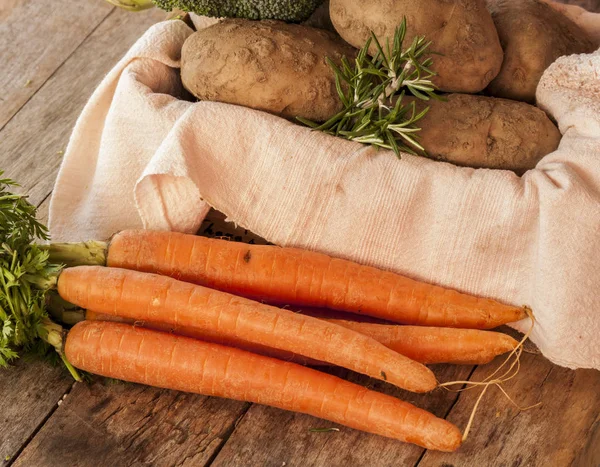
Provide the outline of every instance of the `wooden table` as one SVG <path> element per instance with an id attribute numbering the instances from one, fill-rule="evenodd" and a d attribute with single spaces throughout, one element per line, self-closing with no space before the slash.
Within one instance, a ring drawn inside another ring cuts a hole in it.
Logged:
<path id="1" fill-rule="evenodd" d="M 41 361 L 20 361 L 13 367 L 0 373 L 0 461 L 3 465 L 30 466 L 60 465 L 71 466 L 179 465 L 192 466 L 386 466 L 390 465 L 451 466 L 600 466 L 600 372 L 585 370 L 572 371 L 553 365 L 539 355 L 532 353 L 524 355 L 520 374 L 505 386 L 521 405 L 543 404 L 541 408 L 521 413 L 496 390 L 488 392 L 469 439 L 456 454 L 441 454 L 341 427 L 339 432 L 315 433 L 309 429 L 332 426 L 325 421 L 261 406 L 120 383 L 75 384 L 65 371 Z M 164 18 L 164 13 L 154 10 L 132 15 L 119 10 L 100 0 L 73 1 L 61 0 L 1 0 L 0 9 L 0 167 L 9 176 L 20 181 L 45 221 L 51 189 L 71 130 L 82 107 L 103 76 L 150 25 Z M 339 371 L 341 375 L 412 402 L 464 427 L 477 394 L 473 392 L 453 393 L 440 390 L 425 396 L 410 394 Z M 482 380 L 493 367 L 439 366 L 433 368 L 439 380 Z M 598 0 L 585 0 L 586 5 L 600 10 Z"/>

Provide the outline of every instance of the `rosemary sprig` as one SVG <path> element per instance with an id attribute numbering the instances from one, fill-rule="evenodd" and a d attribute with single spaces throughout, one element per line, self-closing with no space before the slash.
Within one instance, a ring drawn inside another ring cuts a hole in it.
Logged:
<path id="1" fill-rule="evenodd" d="M 429 107 L 417 113 L 414 99 L 407 103 L 405 97 L 409 94 L 419 99 L 427 101 L 431 98 L 441 98 L 435 93 L 436 87 L 430 79 L 436 74 L 430 70 L 432 59 L 425 56 L 432 53 L 428 51 L 431 42 L 420 36 L 415 37 L 408 48 L 403 49 L 407 26 L 405 17 L 400 25 L 396 29 L 392 43 L 387 42 L 385 52 L 374 32 L 357 55 L 352 65 L 344 56 L 339 67 L 328 58 L 328 62 L 334 73 L 337 92 L 343 105 L 343 109 L 324 123 L 318 123 L 298 117 L 300 122 L 316 130 L 362 143 L 393 150 L 399 158 L 402 151 L 416 154 L 415 149 L 424 152 L 417 135 L 419 129 L 416 124 L 428 111 Z M 373 44 L 376 51 L 373 57 L 369 56 L 369 50 Z"/>
<path id="2" fill-rule="evenodd" d="M 20 350 L 46 353 L 49 348 L 54 347 L 71 373 L 78 379 L 77 372 L 66 360 L 62 354 L 63 329 L 50 320 L 46 310 L 46 292 L 55 285 L 61 266 L 49 262 L 49 252 L 35 242 L 49 240 L 48 229 L 36 219 L 37 208 L 29 203 L 26 196 L 12 193 L 11 190 L 18 186 L 15 182 L 7 178 L 0 178 L 0 368 L 17 358 Z M 0 177 L 4 174 L 0 170 Z"/>

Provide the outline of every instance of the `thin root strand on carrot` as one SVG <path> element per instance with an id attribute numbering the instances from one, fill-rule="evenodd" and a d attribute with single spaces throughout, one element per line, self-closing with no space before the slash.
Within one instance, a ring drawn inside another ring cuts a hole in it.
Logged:
<path id="1" fill-rule="evenodd" d="M 507 382 L 514 378 L 520 371 L 520 358 L 522 354 L 524 344 L 531 334 L 535 324 L 535 318 L 532 310 L 527 306 L 522 307 L 531 321 L 531 326 L 520 341 L 518 345 L 510 353 L 498 368 L 490 375 L 482 381 L 453 381 L 439 384 L 439 386 L 453 392 L 461 392 L 479 387 L 484 387 L 477 398 L 464 431 L 463 438 L 465 442 L 472 427 L 475 415 L 482 399 L 490 386 L 497 386 L 503 394 L 518 410 L 523 411 L 529 410 L 541 406 L 541 402 L 525 407 L 521 407 L 513 400 L 502 386 Z M 496 376 L 512 359 L 513 360 L 509 367 L 500 376 Z M 464 387 L 457 389 L 450 389 L 450 386 L 460 385 Z"/>

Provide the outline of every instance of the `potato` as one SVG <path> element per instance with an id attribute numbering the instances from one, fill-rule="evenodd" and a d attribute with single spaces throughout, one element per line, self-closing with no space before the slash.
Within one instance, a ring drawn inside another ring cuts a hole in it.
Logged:
<path id="1" fill-rule="evenodd" d="M 405 16 L 407 21 L 407 33 L 404 46 L 408 47 L 415 36 L 424 36 L 433 43 L 430 49 L 444 55 L 432 55 L 433 69 L 439 74 L 433 81 L 443 91 L 475 93 L 483 90 L 499 72 L 503 57 L 501 46 L 490 15 L 485 6 L 484 0 L 346 0 L 330 0 L 330 14 L 333 25 L 343 39 L 359 49 L 363 46 L 373 31 L 384 47 L 387 40 L 393 38 L 396 27 L 400 25 Z M 375 54 L 376 48 L 372 44 L 370 51 Z"/>
<path id="2" fill-rule="evenodd" d="M 447 101 L 429 101 L 415 100 L 418 110 L 430 105 L 428 113 L 415 124 L 422 129 L 418 134 L 420 142 L 424 147 L 429 157 L 463 166 L 511 170 L 520 174 L 534 167 L 541 158 L 555 150 L 560 142 L 561 134 L 543 111 L 529 104 L 505 99 L 465 94 L 451 94 L 446 96 Z"/>
<path id="3" fill-rule="evenodd" d="M 488 90 L 491 95 L 529 102 L 534 102 L 537 85 L 545 69 L 561 55 L 592 52 L 595 48 L 591 40 L 581 28 L 568 18 L 545 3 L 535 0 L 488 0 L 488 7 L 494 20 L 505 54 L 505 59 L 499 74 L 489 85 Z"/>
<path id="4" fill-rule="evenodd" d="M 342 109 L 342 104 L 336 91 L 334 74 L 326 60 L 326 56 L 338 63 L 345 54 L 351 61 L 355 55 L 355 49 L 340 40 L 336 40 L 332 33 L 311 27 L 274 21 L 255 21 L 235 19 L 229 19 L 192 34 L 183 44 L 181 62 L 181 75 L 184 86 L 199 99 L 237 104 L 265 111 L 288 118 L 302 117 L 316 121 L 324 121 Z"/>

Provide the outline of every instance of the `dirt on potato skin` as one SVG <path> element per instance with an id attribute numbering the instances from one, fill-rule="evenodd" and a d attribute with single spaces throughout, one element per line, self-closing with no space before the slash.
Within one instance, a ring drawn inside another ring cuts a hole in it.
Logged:
<path id="1" fill-rule="evenodd" d="M 429 111 L 416 125 L 421 128 L 418 136 L 429 157 L 467 167 L 511 170 L 519 174 L 533 168 L 546 155 L 557 149 L 562 134 L 543 111 L 529 104 L 510 100 L 477 95 L 457 94 L 448 94 L 445 102 L 432 100 L 428 102 L 416 100 L 416 105 L 419 110 L 429 106 Z"/>
<path id="2" fill-rule="evenodd" d="M 537 0 L 487 0 L 487 4 L 498 32 L 505 56 L 500 72 L 488 87 L 487 91 L 494 96 L 534 103 L 537 85 L 545 69 L 559 57 L 565 55 L 594 52 L 595 47 L 592 41 L 580 27 L 567 17 L 545 3 Z"/>
<path id="3" fill-rule="evenodd" d="M 231 103 L 269 112 L 292 120 L 298 116 L 316 121 L 324 121 L 341 110 L 342 105 L 336 90 L 334 74 L 327 62 L 326 57 L 339 64 L 343 55 L 352 60 L 357 51 L 328 31 L 296 24 L 288 24 L 278 21 L 254 21 L 238 19 L 228 19 L 190 35 L 182 49 L 182 62 L 181 73 L 184 86 L 198 99 Z"/>
<path id="4" fill-rule="evenodd" d="M 354 0 L 330 0 L 330 14 L 333 25 L 344 40 L 358 48 L 363 46 L 373 31 L 382 45 L 393 38 L 396 27 L 406 18 L 407 24 L 406 47 L 410 44 L 415 36 L 424 36 L 433 43 L 429 49 L 440 54 L 431 55 L 433 62 L 432 69 L 438 74 L 433 81 L 443 91 L 473 93 L 482 91 L 499 72 L 503 57 L 502 49 L 491 16 L 482 0 L 365 0 L 358 2 Z M 372 44 L 370 52 L 375 54 L 376 48 Z"/>

